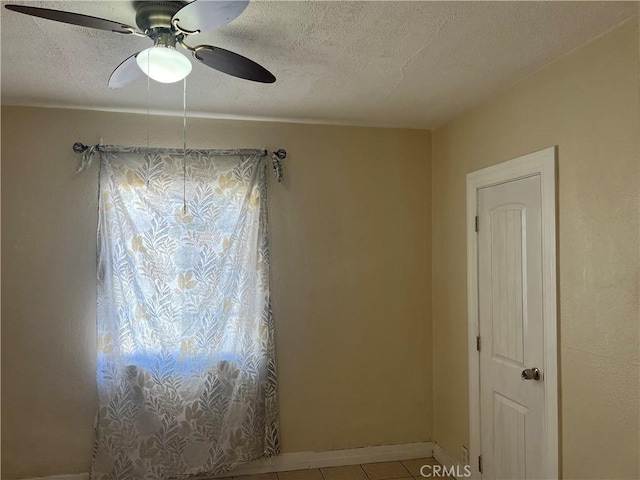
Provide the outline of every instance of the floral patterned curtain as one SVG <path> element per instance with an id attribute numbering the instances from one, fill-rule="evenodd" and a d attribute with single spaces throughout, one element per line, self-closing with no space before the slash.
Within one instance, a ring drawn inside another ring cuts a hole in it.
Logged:
<path id="1" fill-rule="evenodd" d="M 265 160 L 263 151 L 188 151 L 185 159 L 181 150 L 111 149 L 100 153 L 100 189 L 98 243 L 98 364 L 97 373 L 99 402 L 92 479 L 167 479 L 199 474 L 217 475 L 247 461 L 279 453 L 273 326 L 269 298 L 269 260 L 267 232 Z"/>

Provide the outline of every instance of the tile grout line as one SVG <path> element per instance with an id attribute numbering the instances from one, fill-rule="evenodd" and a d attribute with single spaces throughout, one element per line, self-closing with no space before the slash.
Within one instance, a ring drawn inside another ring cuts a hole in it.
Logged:
<path id="1" fill-rule="evenodd" d="M 361 470 L 364 472 L 365 476 L 368 480 L 372 480 L 368 473 L 367 472 L 363 465 L 365 464 L 359 464 Z"/>

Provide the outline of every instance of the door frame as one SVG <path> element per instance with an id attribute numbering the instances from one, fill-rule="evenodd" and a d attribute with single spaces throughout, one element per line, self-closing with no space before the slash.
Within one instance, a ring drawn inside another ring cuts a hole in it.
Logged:
<path id="1" fill-rule="evenodd" d="M 557 479 L 559 475 L 559 415 L 558 392 L 557 304 L 556 293 L 557 287 L 556 264 L 556 147 L 551 147 L 467 174 L 466 183 L 467 213 L 467 295 L 468 317 L 469 403 L 470 437 L 469 454 L 472 478 L 480 479 L 479 460 L 481 453 L 480 398 L 480 366 L 477 339 L 479 332 L 478 271 L 476 221 L 477 209 L 477 193 L 479 189 L 537 175 L 540 175 L 541 185 L 542 254 L 542 280 L 544 327 L 544 359 L 543 372 L 545 384 L 545 425 L 546 441 L 545 450 L 547 479 Z"/>

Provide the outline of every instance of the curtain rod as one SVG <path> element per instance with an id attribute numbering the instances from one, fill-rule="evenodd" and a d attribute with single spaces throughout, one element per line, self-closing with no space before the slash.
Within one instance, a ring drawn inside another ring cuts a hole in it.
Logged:
<path id="1" fill-rule="evenodd" d="M 287 154 L 286 150 L 281 149 L 271 152 L 265 149 L 263 152 L 265 156 L 271 154 L 273 161 L 273 168 L 278 182 L 282 182 L 283 178 L 282 168 L 279 162 L 286 158 Z M 73 150 L 75 154 L 83 154 L 88 151 L 104 151 L 105 146 L 101 143 L 93 146 L 88 146 L 80 142 L 75 142 L 73 145 Z M 81 166 L 79 170 L 84 168 Z"/>
<path id="2" fill-rule="evenodd" d="M 93 147 L 90 147 L 80 142 L 73 143 L 73 150 L 75 154 L 80 154 Z M 283 160 L 286 158 L 287 154 L 286 150 L 282 149 L 278 149 L 278 150 L 271 152 L 272 154 L 277 156 L 279 160 Z M 101 144 L 95 144 L 93 148 L 98 151 L 101 151 L 101 148 L 105 146 Z M 269 151 L 265 149 L 263 151 L 266 155 L 270 153 Z"/>

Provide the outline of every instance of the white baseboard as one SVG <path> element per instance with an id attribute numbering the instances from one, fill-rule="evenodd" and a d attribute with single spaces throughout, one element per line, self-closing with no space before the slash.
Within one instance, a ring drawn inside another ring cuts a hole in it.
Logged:
<path id="1" fill-rule="evenodd" d="M 84 473 L 80 474 L 58 475 L 53 476 L 40 477 L 25 479 L 28 480 L 89 480 L 89 473 Z"/>
<path id="2" fill-rule="evenodd" d="M 316 452 L 305 452 L 285 453 L 277 456 L 248 463 L 220 476 L 225 477 L 254 474 L 327 467 L 401 460 L 434 456 L 434 443 L 430 442 L 366 447 L 344 450 Z M 89 473 L 76 475 L 64 475 L 34 478 L 26 480 L 89 480 Z M 203 479 L 212 477 L 195 477 Z"/>
<path id="3" fill-rule="evenodd" d="M 285 453 L 272 458 L 259 460 L 246 464 L 231 472 L 227 473 L 221 477 L 284 471 L 318 468 L 390 461 L 427 457 L 432 457 L 434 445 L 432 442 L 365 447 L 352 449 L 318 452 L 307 452 Z"/>
<path id="4" fill-rule="evenodd" d="M 433 443 L 433 456 L 440 464 L 448 469 L 453 469 L 455 473 L 460 473 L 458 476 L 454 475 L 457 478 L 463 478 L 462 473 L 465 472 L 464 468 L 464 464 L 458 461 L 452 456 L 447 452 L 442 449 L 437 443 Z"/>

